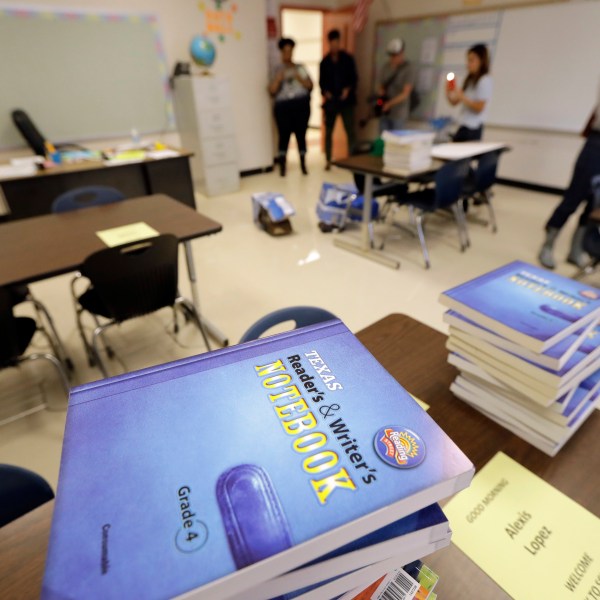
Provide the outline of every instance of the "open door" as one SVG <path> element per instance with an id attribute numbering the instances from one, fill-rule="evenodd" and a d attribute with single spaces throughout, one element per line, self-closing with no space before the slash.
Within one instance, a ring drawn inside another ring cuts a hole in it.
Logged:
<path id="1" fill-rule="evenodd" d="M 341 45 L 343 49 L 354 55 L 355 41 L 355 33 L 352 26 L 353 22 L 353 5 L 341 10 L 324 12 L 323 17 L 323 43 L 324 55 L 328 50 L 327 34 L 332 29 L 339 29 L 341 36 Z M 333 160 L 348 157 L 347 143 L 347 139 L 341 119 L 342 118 L 338 118 L 334 127 L 332 145 L 332 156 Z M 325 129 L 323 120 L 321 128 L 322 136 L 321 150 L 324 152 L 324 139 Z"/>

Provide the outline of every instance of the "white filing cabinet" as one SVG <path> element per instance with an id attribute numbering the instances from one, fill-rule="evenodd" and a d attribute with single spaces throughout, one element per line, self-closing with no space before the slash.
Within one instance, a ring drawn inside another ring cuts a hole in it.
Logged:
<path id="1" fill-rule="evenodd" d="M 240 180 L 237 156 L 237 145 L 230 87 L 228 79 L 218 76 L 182 75 L 174 78 L 174 101 L 176 118 L 182 146 L 195 154 L 191 160 L 192 172 L 195 183 L 209 196 L 217 195 L 237 191 L 240 186 Z"/>

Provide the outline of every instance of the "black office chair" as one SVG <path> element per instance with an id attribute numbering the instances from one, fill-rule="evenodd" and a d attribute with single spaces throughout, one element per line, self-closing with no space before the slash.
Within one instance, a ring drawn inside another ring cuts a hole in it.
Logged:
<path id="1" fill-rule="evenodd" d="M 46 480 L 39 475 L 29 470 L 12 465 L 0 464 L 0 528 L 54 498 L 54 492 Z"/>
<path id="2" fill-rule="evenodd" d="M 483 204 L 487 205 L 489 216 L 489 221 L 493 233 L 497 233 L 497 224 L 494 211 L 492 204 L 493 193 L 492 188 L 496 181 L 496 177 L 499 160 L 502 150 L 498 150 L 484 154 L 478 160 L 477 166 L 473 173 L 473 177 L 467 179 L 463 188 L 463 196 L 466 201 L 472 199 L 477 204 Z"/>
<path id="3" fill-rule="evenodd" d="M 178 240 L 174 235 L 166 234 L 155 237 L 95 252 L 85 260 L 80 272 L 72 282 L 73 295 L 76 299 L 76 312 L 78 328 L 91 365 L 97 365 L 105 378 L 108 374 L 100 355 L 98 340 L 106 329 L 130 319 L 151 313 L 165 307 L 173 307 L 175 320 L 175 331 L 177 331 L 177 309 L 182 310 L 187 320 L 193 320 L 199 329 L 206 345 L 210 349 L 206 333 L 193 303 L 180 295 L 177 288 L 178 274 Z M 83 311 L 91 314 L 96 324 L 90 340 L 86 337 L 82 321 Z M 86 291 L 79 296 L 75 291 L 76 282 L 84 276 L 90 283 Z M 109 319 L 102 325 L 98 317 Z"/>
<path id="4" fill-rule="evenodd" d="M 56 350 L 60 343 L 57 338 L 53 339 L 52 335 L 39 323 L 35 319 L 28 317 L 14 317 L 11 294 L 8 288 L 0 288 L 0 330 L 2 334 L 0 338 L 0 369 L 15 367 L 28 360 L 46 359 L 54 366 L 68 397 L 69 391 L 69 385 L 68 378 Z M 30 354 L 25 354 L 37 330 L 45 336 L 54 352 L 37 352 Z M 0 421 L 0 425 L 5 424 L 47 408 L 45 401 L 35 406 L 27 409 Z"/>
<path id="5" fill-rule="evenodd" d="M 424 233 L 423 221 L 426 214 L 445 209 L 449 209 L 453 212 L 457 226 L 461 251 L 463 251 L 470 245 L 464 212 L 460 201 L 463 187 L 469 168 L 468 160 L 448 162 L 437 171 L 434 178 L 435 187 L 427 187 L 417 191 L 395 196 L 391 201 L 396 205 L 406 205 L 409 209 L 411 220 L 416 226 L 418 236 L 422 250 L 426 269 L 430 268 L 430 261 Z M 388 235 L 392 224 L 390 218 L 389 222 Z"/>
<path id="6" fill-rule="evenodd" d="M 280 309 L 268 314 L 260 319 L 247 330 L 240 339 L 240 343 L 258 339 L 268 330 L 275 326 L 288 321 L 293 321 L 295 326 L 290 329 L 295 329 L 337 318 L 335 315 L 324 309 L 307 306 L 298 306 Z"/>
<path id="7" fill-rule="evenodd" d="M 84 208 L 108 204 L 122 200 L 125 198 L 124 194 L 115 188 L 107 186 L 83 186 L 67 191 L 57 197 L 52 204 L 52 213 L 58 213 L 67 212 Z"/>

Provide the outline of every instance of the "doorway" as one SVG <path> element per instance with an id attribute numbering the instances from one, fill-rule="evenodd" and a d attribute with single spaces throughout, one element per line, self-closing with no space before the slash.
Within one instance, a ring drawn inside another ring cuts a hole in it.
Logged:
<path id="1" fill-rule="evenodd" d="M 336 28 L 340 31 L 342 47 L 350 53 L 354 52 L 354 34 L 352 28 L 352 7 L 346 10 L 332 11 L 318 9 L 282 7 L 280 17 L 282 37 L 292 38 L 296 44 L 294 51 L 294 61 L 303 64 L 306 68 L 314 84 L 313 91 L 311 95 L 311 113 L 307 135 L 307 142 L 310 146 L 318 148 L 324 153 L 324 129 L 322 105 L 323 101 L 319 87 L 319 66 L 322 59 L 327 50 L 327 34 L 331 29 Z M 333 159 L 339 159 L 347 156 L 347 141 L 345 132 L 340 118 L 337 119 L 333 135 Z"/>

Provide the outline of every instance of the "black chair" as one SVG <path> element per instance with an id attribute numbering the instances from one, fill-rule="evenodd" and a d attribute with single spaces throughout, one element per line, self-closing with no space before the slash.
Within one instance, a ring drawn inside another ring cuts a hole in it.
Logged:
<path id="1" fill-rule="evenodd" d="M 260 319 L 247 330 L 240 339 L 240 343 L 258 339 L 268 330 L 275 326 L 288 321 L 293 321 L 295 326 L 290 329 L 295 329 L 337 318 L 335 315 L 326 310 L 320 308 L 307 306 L 297 306 L 277 310 L 270 313 Z"/>
<path id="2" fill-rule="evenodd" d="M 492 232 L 497 233 L 497 224 L 494 211 L 492 204 L 493 193 L 491 188 L 495 184 L 499 160 L 502 150 L 487 153 L 478 158 L 477 168 L 473 171 L 473 177 L 467 178 L 463 190 L 463 196 L 466 201 L 472 199 L 475 204 L 486 204 L 489 214 L 489 223 L 491 224 Z"/>
<path id="3" fill-rule="evenodd" d="M 69 385 L 68 378 L 57 352 L 60 341 L 54 337 L 44 328 L 43 324 L 30 317 L 14 317 L 11 293 L 8 288 L 0 288 L 0 330 L 2 334 L 0 338 L 0 369 L 17 367 L 22 363 L 29 360 L 45 359 L 53 365 L 58 374 L 67 396 L 69 392 Z M 47 339 L 54 353 L 44 352 L 37 352 L 26 355 L 25 354 L 36 332 L 40 331 Z M 36 405 L 0 421 L 0 425 L 8 423 L 43 409 L 47 408 L 46 402 Z"/>
<path id="4" fill-rule="evenodd" d="M 45 479 L 33 472 L 20 467 L 0 463 L 0 527 L 4 526 L 54 498 L 54 492 Z"/>
<path id="5" fill-rule="evenodd" d="M 430 260 L 425 238 L 423 222 L 426 214 L 441 210 L 452 210 L 457 226 L 461 251 L 465 250 L 470 244 L 466 225 L 466 221 L 462 205 L 459 201 L 462 196 L 463 186 L 469 170 L 469 164 L 468 160 L 448 162 L 437 171 L 434 178 L 434 186 L 395 196 L 391 201 L 396 205 L 408 205 L 411 220 L 415 225 L 425 261 L 426 269 L 430 268 Z M 390 229 L 392 223 L 390 218 Z"/>
<path id="6" fill-rule="evenodd" d="M 73 295 L 76 299 L 75 305 L 78 328 L 91 365 L 97 364 L 104 376 L 108 376 L 105 366 L 101 359 L 98 342 L 106 329 L 130 319 L 151 313 L 165 307 L 173 307 L 175 320 L 175 331 L 178 330 L 177 309 L 183 310 L 186 320 L 193 320 L 199 329 L 206 345 L 210 349 L 206 333 L 193 303 L 180 295 L 177 288 L 178 274 L 178 240 L 174 235 L 167 234 L 95 252 L 85 260 L 80 272 L 72 282 Z M 89 341 L 86 337 L 82 321 L 83 311 L 91 313 L 96 325 Z M 84 276 L 90 283 L 88 289 L 79 296 L 75 291 L 76 282 Z M 109 320 L 101 325 L 98 316 Z M 114 355 L 107 345 L 108 356 Z"/>
<path id="7" fill-rule="evenodd" d="M 55 199 L 52 205 L 52 212 L 57 213 L 67 212 L 84 208 L 117 202 L 125 198 L 124 194 L 115 188 L 107 186 L 85 186 L 70 190 L 62 194 Z"/>

